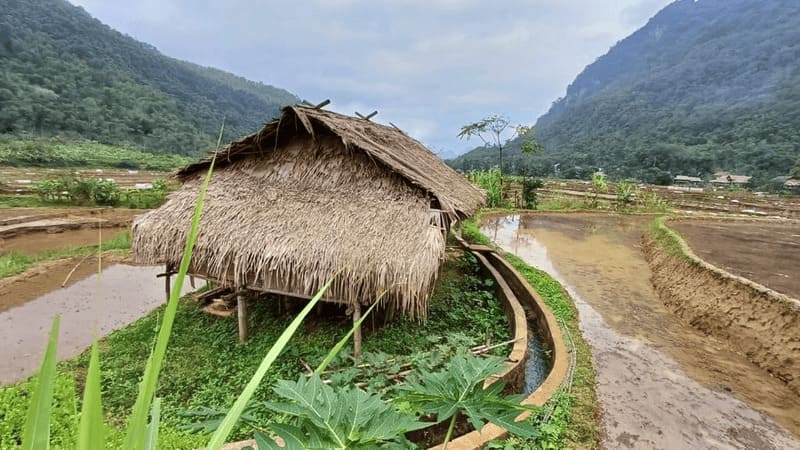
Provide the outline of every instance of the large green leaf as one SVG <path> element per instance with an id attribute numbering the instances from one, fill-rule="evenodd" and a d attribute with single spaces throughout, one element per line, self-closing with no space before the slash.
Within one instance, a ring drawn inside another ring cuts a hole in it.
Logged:
<path id="1" fill-rule="evenodd" d="M 82 450 L 101 450 L 105 448 L 104 434 L 103 411 L 101 395 L 101 375 L 97 339 L 95 338 L 92 347 L 84 390 L 84 394 L 80 419 L 78 437 L 78 448 Z"/>
<path id="2" fill-rule="evenodd" d="M 154 349 L 145 366 L 145 370 L 136 401 L 129 419 L 124 448 L 128 450 L 140 450 L 144 448 L 146 439 L 147 418 L 155 392 L 157 383 L 174 321 L 186 274 L 188 270 L 199 227 L 199 223 L 204 203 L 206 193 L 214 168 L 216 157 L 215 153 L 200 189 L 184 251 L 173 289 L 166 307 Z M 216 144 L 219 150 L 224 129 L 224 121 Z"/>
<path id="3" fill-rule="evenodd" d="M 286 346 L 304 319 L 327 291 L 333 282 L 333 277 L 316 294 L 283 332 L 265 356 L 257 370 L 237 399 L 213 435 L 207 447 L 210 450 L 219 450 L 245 410 L 249 402 L 262 380 L 273 363 Z"/>
<path id="4" fill-rule="evenodd" d="M 316 373 L 310 377 L 302 376 L 295 382 L 283 380 L 277 382 L 273 389 L 275 393 L 285 401 L 281 402 L 269 402 L 264 405 L 274 411 L 286 415 L 292 419 L 290 424 L 270 424 L 268 428 L 287 442 L 303 442 L 303 448 L 348 449 L 361 448 L 372 448 L 392 444 L 405 444 L 404 433 L 426 427 L 431 424 L 417 421 L 414 416 L 403 414 L 395 410 L 392 404 L 386 402 L 378 394 L 370 394 L 358 388 L 339 387 L 334 388 L 325 384 Z"/>
<path id="5" fill-rule="evenodd" d="M 500 372 L 504 367 L 503 359 L 496 357 L 479 358 L 471 354 L 462 354 L 453 357 L 442 371 L 433 372 L 422 370 L 418 375 L 408 378 L 403 389 L 408 392 L 400 400 L 405 401 L 418 408 L 436 415 L 439 422 L 451 419 L 451 427 L 457 413 L 463 414 L 474 428 L 479 429 L 488 421 L 501 426 L 515 434 L 525 437 L 532 436 L 534 431 L 527 423 L 514 421 L 521 411 L 535 409 L 519 404 L 523 396 L 519 395 L 503 397 L 502 393 L 505 383 L 498 381 L 483 389 L 484 382 L 487 378 Z"/>
<path id="6" fill-rule="evenodd" d="M 38 374 L 36 387 L 32 396 L 22 436 L 22 450 L 39 450 L 49 448 L 50 426 L 50 418 L 56 370 L 56 354 L 60 320 L 60 316 L 56 315 L 53 320 L 48 342 L 41 368 Z"/>

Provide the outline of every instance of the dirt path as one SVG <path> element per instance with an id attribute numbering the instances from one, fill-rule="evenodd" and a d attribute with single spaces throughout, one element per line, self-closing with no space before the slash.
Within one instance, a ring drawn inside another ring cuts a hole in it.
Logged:
<path id="1" fill-rule="evenodd" d="M 592 347 L 597 376 L 597 393 L 602 411 L 601 420 L 606 448 L 669 449 L 729 448 L 758 449 L 791 449 L 800 447 L 800 401 L 786 386 L 740 356 L 728 350 L 724 344 L 701 334 L 673 317 L 659 300 L 651 286 L 649 268 L 639 248 L 639 237 L 647 219 L 583 214 L 535 214 L 487 221 L 483 231 L 502 247 L 554 276 L 569 290 L 579 310 L 582 332 Z"/>
<path id="2" fill-rule="evenodd" d="M 669 222 L 669 226 L 679 232 L 698 256 L 708 262 L 737 275 L 747 278 L 791 297 L 800 298 L 800 223 L 779 223 L 762 221 L 720 220 L 679 220 Z"/>
<path id="3" fill-rule="evenodd" d="M 0 357 L 0 383 L 12 383 L 25 378 L 34 373 L 41 361 L 53 316 L 57 314 L 61 315 L 61 327 L 58 348 L 58 360 L 76 356 L 91 344 L 95 332 L 103 336 L 136 320 L 163 303 L 165 299 L 163 279 L 157 279 L 156 275 L 163 271 L 163 267 L 146 267 L 121 264 L 114 264 L 105 268 L 98 279 L 95 265 L 90 273 L 80 275 L 70 287 L 62 288 L 52 286 L 63 281 L 61 274 L 46 270 L 35 276 L 13 283 L 14 292 L 27 298 L 37 294 L 35 299 L 30 300 L 10 309 L 0 312 L 0 342 L 4 343 Z M 192 290 L 187 281 L 184 292 Z"/>

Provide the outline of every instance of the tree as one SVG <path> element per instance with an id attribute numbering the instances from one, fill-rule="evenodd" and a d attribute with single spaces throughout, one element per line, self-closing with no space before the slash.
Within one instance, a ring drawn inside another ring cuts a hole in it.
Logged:
<path id="1" fill-rule="evenodd" d="M 790 175 L 795 178 L 800 178 L 800 159 L 798 159 Z"/>
<path id="2" fill-rule="evenodd" d="M 477 122 L 471 123 L 463 126 L 458 134 L 459 139 L 469 138 L 475 136 L 479 138 L 488 148 L 497 148 L 499 153 L 500 184 L 502 188 L 503 160 L 503 151 L 505 143 L 509 140 L 516 138 L 522 139 L 523 141 L 521 148 L 523 152 L 530 154 L 536 153 L 544 148 L 534 139 L 534 130 L 530 127 L 522 125 L 517 125 L 507 140 L 502 139 L 504 134 L 510 125 L 510 121 L 507 116 L 492 114 Z"/>

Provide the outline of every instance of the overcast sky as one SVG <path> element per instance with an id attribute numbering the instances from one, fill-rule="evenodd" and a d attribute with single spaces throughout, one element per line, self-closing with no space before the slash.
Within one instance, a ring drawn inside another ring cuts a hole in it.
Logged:
<path id="1" fill-rule="evenodd" d="M 460 142 L 456 136 L 460 126 L 493 113 L 506 114 L 516 123 L 533 124 L 565 90 L 577 74 L 618 41 L 640 27 L 671 0 L 303 0 L 286 1 L 258 0 L 71 0 L 105 23 L 122 32 L 153 45 L 166 55 L 226 70 L 245 77 L 284 88 L 314 103 L 330 97 L 330 109 L 344 113 L 380 111 L 378 121 L 395 123 L 436 151 L 447 154 L 472 148 L 480 142 Z"/>

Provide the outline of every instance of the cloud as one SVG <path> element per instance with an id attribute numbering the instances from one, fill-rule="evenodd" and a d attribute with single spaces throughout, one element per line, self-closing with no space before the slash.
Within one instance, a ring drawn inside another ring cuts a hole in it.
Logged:
<path id="1" fill-rule="evenodd" d="M 167 55 L 219 68 L 289 90 L 312 101 L 332 98 L 332 109 L 346 113 L 380 110 L 379 120 L 393 122 L 433 148 L 449 151 L 467 148 L 471 145 L 455 138 L 461 124 L 478 119 L 491 112 L 504 113 L 515 122 L 533 123 L 565 89 L 577 74 L 619 40 L 634 31 L 670 0 L 505 0 L 501 2 L 470 0 L 313 0 L 309 2 L 241 0 L 147 0 L 132 2 L 117 0 L 71 0 L 114 28 L 156 46 Z"/>

